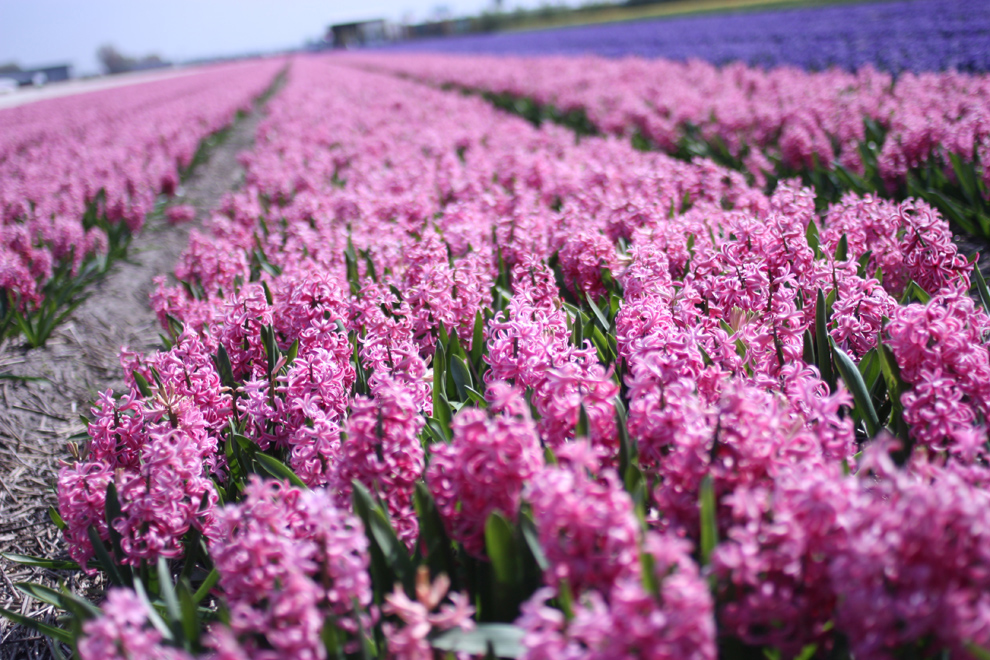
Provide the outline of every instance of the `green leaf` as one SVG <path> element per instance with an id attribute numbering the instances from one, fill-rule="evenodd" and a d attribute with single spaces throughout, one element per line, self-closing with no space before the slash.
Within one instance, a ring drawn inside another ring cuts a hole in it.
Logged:
<path id="1" fill-rule="evenodd" d="M 833 392 L 835 388 L 835 382 L 832 370 L 829 336 L 827 328 L 828 320 L 827 308 L 823 292 L 820 288 L 817 293 L 815 331 L 815 336 L 817 364 L 823 380 L 827 383 Z"/>
<path id="2" fill-rule="evenodd" d="M 590 293 L 585 292 L 586 299 L 595 317 L 600 325 L 600 329 L 604 332 L 608 332 L 610 328 L 610 324 L 607 318 L 593 299 Z"/>
<path id="3" fill-rule="evenodd" d="M 327 657 L 342 660 L 345 658 L 340 640 L 340 632 L 338 628 L 334 623 L 332 617 L 326 617 L 324 621 L 323 627 L 321 631 L 321 639 L 327 652 Z"/>
<path id="4" fill-rule="evenodd" d="M 872 348 L 864 354 L 859 363 L 858 369 L 866 385 L 868 391 L 873 394 L 876 385 L 882 374 L 880 363 L 876 348 Z"/>
<path id="5" fill-rule="evenodd" d="M 706 475 L 702 481 L 699 494 L 700 504 L 701 538 L 700 537 L 701 566 L 709 565 L 712 552 L 718 542 L 718 535 L 716 511 L 716 504 L 713 481 L 711 475 Z"/>
<path id="6" fill-rule="evenodd" d="M 599 359 L 604 365 L 612 364 L 615 357 L 604 334 L 596 325 L 592 324 L 585 330 L 586 334 L 590 337 L 597 351 Z"/>
<path id="7" fill-rule="evenodd" d="M 376 506 L 371 510 L 370 521 L 371 533 L 384 555 L 389 565 L 402 581 L 407 584 L 412 584 L 415 571 L 405 545 L 399 540 L 386 515 L 380 507 Z"/>
<path id="8" fill-rule="evenodd" d="M 135 370 L 132 374 L 139 391 L 144 398 L 149 399 L 153 396 L 149 383 L 143 375 Z"/>
<path id="9" fill-rule="evenodd" d="M 574 601 L 574 596 L 568 580 L 565 576 L 558 581 L 558 601 L 561 609 L 564 614 L 567 621 L 571 621 L 574 617 L 574 611 L 573 607 Z"/>
<path id="10" fill-rule="evenodd" d="M 215 361 L 220 378 L 223 385 L 232 389 L 236 387 L 236 381 L 235 381 L 229 356 L 224 346 L 221 343 L 218 347 L 218 351 L 215 357 Z"/>
<path id="11" fill-rule="evenodd" d="M 473 655 L 485 654 L 491 648 L 496 656 L 500 658 L 518 658 L 525 652 L 522 643 L 524 631 L 515 625 L 503 623 L 480 623 L 470 630 L 464 630 L 456 628 L 444 632 L 431 639 L 431 646 L 436 650 Z"/>
<path id="12" fill-rule="evenodd" d="M 57 509 L 53 506 L 49 506 L 48 511 L 49 517 L 55 526 L 60 530 L 64 531 L 67 527 Z"/>
<path id="13" fill-rule="evenodd" d="M 62 560 L 55 560 L 14 553 L 2 552 L 0 556 L 9 561 L 23 565 L 44 568 L 52 570 L 67 570 L 76 571 L 81 569 L 79 565 L 76 561 Z"/>
<path id="14" fill-rule="evenodd" d="M 441 321 L 438 325 L 438 342 L 442 347 L 445 355 L 450 354 L 450 337 L 444 324 Z"/>
<path id="15" fill-rule="evenodd" d="M 964 232 L 973 236 L 982 236 L 981 228 L 969 218 L 970 212 L 962 207 L 939 190 L 927 190 L 924 194 L 920 195 L 927 201 L 938 207 L 954 224 Z"/>
<path id="16" fill-rule="evenodd" d="M 982 205 L 983 197 L 979 188 L 978 178 L 971 162 L 963 162 L 959 155 L 954 153 L 950 153 L 949 158 L 955 173 L 969 206 L 974 207 L 978 207 Z"/>
<path id="17" fill-rule="evenodd" d="M 175 589 L 172 580 L 167 561 L 165 557 L 159 557 L 157 563 L 157 573 L 159 593 L 165 605 L 168 616 L 172 625 L 181 632 L 183 629 L 180 625 L 182 621 L 183 615 Z"/>
<path id="18" fill-rule="evenodd" d="M 614 296 L 617 293 L 621 295 L 621 286 L 615 279 L 610 269 L 603 266 L 600 270 L 600 275 L 602 283 L 609 293 L 610 296 Z"/>
<path id="19" fill-rule="evenodd" d="M 152 626 L 157 629 L 164 639 L 168 641 L 174 641 L 174 635 L 171 629 L 161 617 L 158 611 L 154 606 L 147 594 L 142 580 L 139 579 L 134 581 L 134 590 L 138 597 L 143 603 L 148 611 L 148 619 Z"/>
<path id="20" fill-rule="evenodd" d="M 621 397 L 617 396 L 615 402 L 615 421 L 617 430 L 619 437 L 619 474 L 624 475 L 628 467 L 635 458 L 635 449 L 629 436 L 625 408 L 621 400 Z"/>
<path id="21" fill-rule="evenodd" d="M 660 599 L 660 585 L 656 573 L 654 556 L 648 552 L 640 550 L 641 577 L 643 585 L 647 592 L 651 594 L 655 599 Z"/>
<path id="22" fill-rule="evenodd" d="M 857 273 L 859 277 L 866 279 L 867 275 L 866 269 L 872 256 L 872 250 L 868 250 L 864 253 L 863 253 L 857 261 L 858 265 L 857 269 Z"/>
<path id="23" fill-rule="evenodd" d="M 931 301 L 932 296 L 913 280 L 910 280 L 906 286 L 901 300 L 899 301 L 901 305 L 907 304 L 912 298 L 923 304 L 927 304 Z"/>
<path id="24" fill-rule="evenodd" d="M 483 365 L 483 358 L 485 346 L 484 341 L 484 319 L 481 311 L 479 309 L 476 313 L 475 322 L 473 330 L 471 352 L 471 360 L 475 367 L 480 370 Z"/>
<path id="25" fill-rule="evenodd" d="M 973 269 L 974 279 L 977 281 L 975 287 L 978 293 L 980 301 L 983 306 L 986 313 L 990 314 L 990 290 L 984 277 L 977 264 Z"/>
<path id="26" fill-rule="evenodd" d="M 362 253 L 364 257 L 366 265 L 366 269 L 367 273 L 373 282 L 377 283 L 378 279 L 377 272 L 372 258 L 368 250 L 364 250 Z"/>
<path id="27" fill-rule="evenodd" d="M 488 403 L 483 394 L 469 386 L 465 388 L 468 395 L 469 400 L 475 403 L 480 408 L 488 408 Z"/>
<path id="28" fill-rule="evenodd" d="M 356 616 L 358 632 L 358 637 L 361 643 L 361 656 L 362 660 L 370 660 L 378 656 L 374 641 L 366 634 L 364 622 L 362 616 Z M 359 612 L 361 608 L 356 596 L 352 597 L 353 610 Z"/>
<path id="29" fill-rule="evenodd" d="M 97 558 L 111 583 L 116 586 L 124 586 L 125 582 L 112 558 L 104 545 L 94 524 L 88 528 L 88 536 Z"/>
<path id="30" fill-rule="evenodd" d="M 821 249 L 819 229 L 813 220 L 809 222 L 806 232 L 806 237 L 809 247 L 813 250 L 815 258 L 817 259 L 821 257 Z"/>
<path id="31" fill-rule="evenodd" d="M 181 614 L 181 626 L 183 634 L 186 640 L 193 644 L 197 644 L 200 634 L 200 628 L 196 602 L 193 595 L 191 585 L 186 577 L 182 577 L 179 582 L 176 591 L 178 598 Z"/>
<path id="32" fill-rule="evenodd" d="M 545 572 L 551 567 L 542 548 L 533 518 L 528 512 L 520 513 L 519 524 L 522 536 L 540 569 Z"/>
<path id="33" fill-rule="evenodd" d="M 67 644 L 73 644 L 73 635 L 68 631 L 48 625 L 4 608 L 0 607 L 0 615 L 17 624 L 23 625 L 57 641 Z"/>
<path id="34" fill-rule="evenodd" d="M 835 361 L 835 365 L 847 387 L 852 394 L 856 408 L 866 425 L 868 433 L 871 438 L 877 434 L 880 424 L 877 414 L 873 406 L 871 397 L 864 380 L 852 358 L 837 346 L 833 340 L 829 337 Z"/>
<path id="35" fill-rule="evenodd" d="M 105 518 L 107 523 L 109 535 L 115 558 L 122 563 L 124 556 L 122 545 L 122 538 L 120 534 L 116 529 L 114 525 L 114 521 L 123 516 L 121 507 L 114 482 L 112 481 L 108 483 L 105 500 Z M 133 583 L 133 575 L 130 567 L 122 564 L 119 568 L 121 576 L 127 584 Z"/>
<path id="36" fill-rule="evenodd" d="M 466 362 L 468 359 L 468 355 L 465 351 L 460 342 L 456 328 L 450 331 L 447 341 L 447 346 L 446 355 L 451 356 L 459 356 Z"/>
<path id="37" fill-rule="evenodd" d="M 965 645 L 970 654 L 979 660 L 990 660 L 990 651 L 972 642 L 967 642 Z"/>
<path id="38" fill-rule="evenodd" d="M 94 604 L 88 600 L 73 593 L 62 583 L 60 589 L 60 595 L 62 600 L 63 608 L 71 613 L 82 621 L 101 616 L 103 615 L 102 611 Z"/>
<path id="39" fill-rule="evenodd" d="M 441 431 L 448 442 L 452 438 L 451 423 L 453 414 L 445 395 L 441 392 L 434 391 L 433 410 L 434 418 L 438 421 Z"/>
<path id="40" fill-rule="evenodd" d="M 803 334 L 803 347 L 802 358 L 806 364 L 816 364 L 816 358 L 815 354 L 814 341 L 810 332 L 807 328 Z"/>
<path id="41" fill-rule="evenodd" d="M 414 505 L 420 525 L 419 543 L 417 547 L 424 549 L 432 574 L 445 573 L 449 575 L 456 575 L 456 569 L 455 560 L 450 540 L 446 533 L 443 522 L 433 497 L 426 485 L 423 481 L 417 481 L 414 492 Z"/>
<path id="42" fill-rule="evenodd" d="M 848 255 L 848 239 L 846 234 L 843 234 L 838 243 L 834 255 L 835 262 L 841 262 L 846 260 Z"/>
<path id="43" fill-rule="evenodd" d="M 286 356 L 286 365 L 291 365 L 294 361 L 298 355 L 299 347 L 299 340 L 297 337 L 294 341 L 290 347 L 288 352 Z"/>
<path id="44" fill-rule="evenodd" d="M 877 352 L 891 405 L 890 425 L 895 434 L 903 440 L 908 441 L 907 429 L 902 417 L 903 408 L 901 402 L 901 395 L 907 388 L 900 375 L 900 370 L 891 348 L 878 339 Z"/>
<path id="45" fill-rule="evenodd" d="M 444 342 L 438 337 L 432 361 L 433 377 L 433 394 L 435 399 L 438 392 L 443 392 L 446 384 L 446 351 Z"/>
<path id="46" fill-rule="evenodd" d="M 435 418 L 429 417 L 425 426 L 425 429 L 434 443 L 441 443 L 446 444 L 448 441 L 442 429 L 442 425 Z"/>
<path id="47" fill-rule="evenodd" d="M 485 527 L 485 537 L 486 551 L 492 563 L 498 581 L 504 585 L 510 585 L 517 581 L 520 575 L 518 557 L 519 552 L 511 523 L 500 513 L 500 512 L 496 511 L 489 515 Z"/>
<path id="48" fill-rule="evenodd" d="M 841 186 L 861 194 L 866 194 L 873 191 L 873 186 L 857 174 L 837 162 L 833 164 L 833 171 Z"/>
<path id="49" fill-rule="evenodd" d="M 578 420 L 575 429 L 575 438 L 588 438 L 590 435 L 590 426 L 586 410 L 583 403 L 581 403 L 579 409 Z"/>
<path id="50" fill-rule="evenodd" d="M 399 578 L 408 589 L 414 585 L 415 571 L 405 546 L 398 538 L 381 507 L 376 503 L 370 491 L 359 481 L 355 479 L 352 483 L 352 494 L 355 511 L 365 524 L 365 531 L 370 543 L 378 549 L 385 561 L 386 567 Z"/>
<path id="51" fill-rule="evenodd" d="M 584 348 L 584 333 L 583 329 L 584 325 L 583 319 L 587 316 L 580 311 L 576 309 L 572 324 L 572 343 L 579 348 Z"/>
<path id="52" fill-rule="evenodd" d="M 25 582 L 14 583 L 15 588 L 25 594 L 39 601 L 56 607 L 63 610 L 66 609 L 62 595 L 57 591 L 41 584 Z"/>
<path id="53" fill-rule="evenodd" d="M 288 481 L 297 487 L 308 490 L 308 487 L 303 480 L 299 477 L 287 466 L 276 458 L 262 452 L 257 452 L 254 456 L 254 458 L 264 470 L 274 478 Z"/>
<path id="54" fill-rule="evenodd" d="M 451 372 L 460 401 L 465 401 L 469 399 L 467 388 L 474 386 L 469 369 L 460 356 L 456 355 L 452 355 L 450 361 Z"/>
<path id="55" fill-rule="evenodd" d="M 216 568 L 213 568 L 209 573 L 193 595 L 193 601 L 197 604 L 201 603 L 209 594 L 210 592 L 219 580 L 220 576 Z"/>

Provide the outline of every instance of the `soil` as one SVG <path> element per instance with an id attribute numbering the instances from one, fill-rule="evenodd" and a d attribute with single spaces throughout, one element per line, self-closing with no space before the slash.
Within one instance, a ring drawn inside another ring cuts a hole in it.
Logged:
<path id="1" fill-rule="evenodd" d="M 257 110 L 234 125 L 224 142 L 214 148 L 208 161 L 197 168 L 183 186 L 174 203 L 192 204 L 198 211 L 195 222 L 172 227 L 162 218 L 151 219 L 132 243 L 127 260 L 117 263 L 43 348 L 26 350 L 15 341 L 0 345 L 0 547 L 1 551 L 51 558 L 68 558 L 59 534 L 49 518 L 48 508 L 55 504 L 54 483 L 61 461 L 72 461 L 70 442 L 84 443 L 86 429 L 78 414 L 87 413 L 99 393 L 111 388 L 118 392 L 124 388 L 118 357 L 120 346 L 147 352 L 158 348 L 160 327 L 149 303 L 155 276 L 171 273 L 192 229 L 204 220 L 227 192 L 239 186 L 244 172 L 237 160 L 238 153 L 250 148 L 262 113 Z M 13 587 L 15 582 L 37 582 L 57 588 L 60 579 L 79 592 L 99 585 L 87 584 L 84 575 L 26 567 L 0 558 L 0 606 L 52 625 L 55 621 L 55 609 L 25 596 Z M 0 660 L 54 657 L 50 640 L 27 628 L 11 624 L 0 617 Z"/>

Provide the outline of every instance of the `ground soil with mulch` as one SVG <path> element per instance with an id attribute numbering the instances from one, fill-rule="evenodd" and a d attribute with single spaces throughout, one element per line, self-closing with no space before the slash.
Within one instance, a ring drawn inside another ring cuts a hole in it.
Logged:
<path id="1" fill-rule="evenodd" d="M 99 393 L 111 388 L 120 393 L 124 386 L 118 356 L 121 345 L 147 353 L 159 347 L 161 329 L 149 305 L 149 295 L 154 290 L 153 277 L 172 272 L 175 262 L 185 246 L 190 229 L 206 218 L 225 193 L 237 187 L 244 176 L 236 154 L 250 148 L 262 113 L 258 110 L 235 124 L 224 141 L 213 149 L 208 160 L 193 172 L 175 202 L 191 204 L 198 210 L 195 223 L 172 227 L 161 218 L 151 219 L 131 245 L 127 260 L 117 263 L 43 348 L 26 350 L 15 341 L 0 345 L 0 547 L 2 551 L 51 558 L 68 558 L 59 534 L 49 518 L 48 508 L 55 504 L 54 483 L 61 461 L 72 461 L 72 443 L 85 441 L 85 427 L 78 414 L 87 414 Z M 54 624 L 55 609 L 28 598 L 14 588 L 14 583 L 29 581 L 56 587 L 60 579 L 78 593 L 101 587 L 80 574 L 30 568 L 0 558 L 0 607 Z M 24 627 L 12 625 L 0 617 L 0 660 L 54 657 L 49 640 Z"/>

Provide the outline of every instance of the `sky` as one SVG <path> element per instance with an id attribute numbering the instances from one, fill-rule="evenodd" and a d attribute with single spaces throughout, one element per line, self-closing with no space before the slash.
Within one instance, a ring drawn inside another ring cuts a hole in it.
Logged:
<path id="1" fill-rule="evenodd" d="M 439 7 L 445 7 L 455 16 L 477 13 L 492 6 L 492 0 L 44 0 L 0 0 L 0 64 L 14 61 L 23 67 L 70 63 L 73 67 L 73 76 L 100 72 L 96 52 L 101 45 L 110 44 L 125 55 L 139 57 L 153 53 L 173 61 L 291 48 L 321 37 L 329 24 L 382 17 L 395 21 L 427 19 Z M 539 6 L 539 0 L 506 0 L 504 8 Z"/>

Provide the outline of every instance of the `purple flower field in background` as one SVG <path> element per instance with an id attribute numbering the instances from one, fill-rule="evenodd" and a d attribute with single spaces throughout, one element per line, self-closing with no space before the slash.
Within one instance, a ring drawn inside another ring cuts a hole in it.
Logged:
<path id="1" fill-rule="evenodd" d="M 739 61 L 760 66 L 792 65 L 815 71 L 833 66 L 852 71 L 869 64 L 894 72 L 956 69 L 970 72 L 990 70 L 990 4 L 982 0 L 912 0 L 904 1 L 705 15 L 509 33 L 502 33 L 416 41 L 389 47 L 389 51 L 534 55 L 549 54 L 660 57 L 678 60 L 697 58 L 717 64 Z"/>

